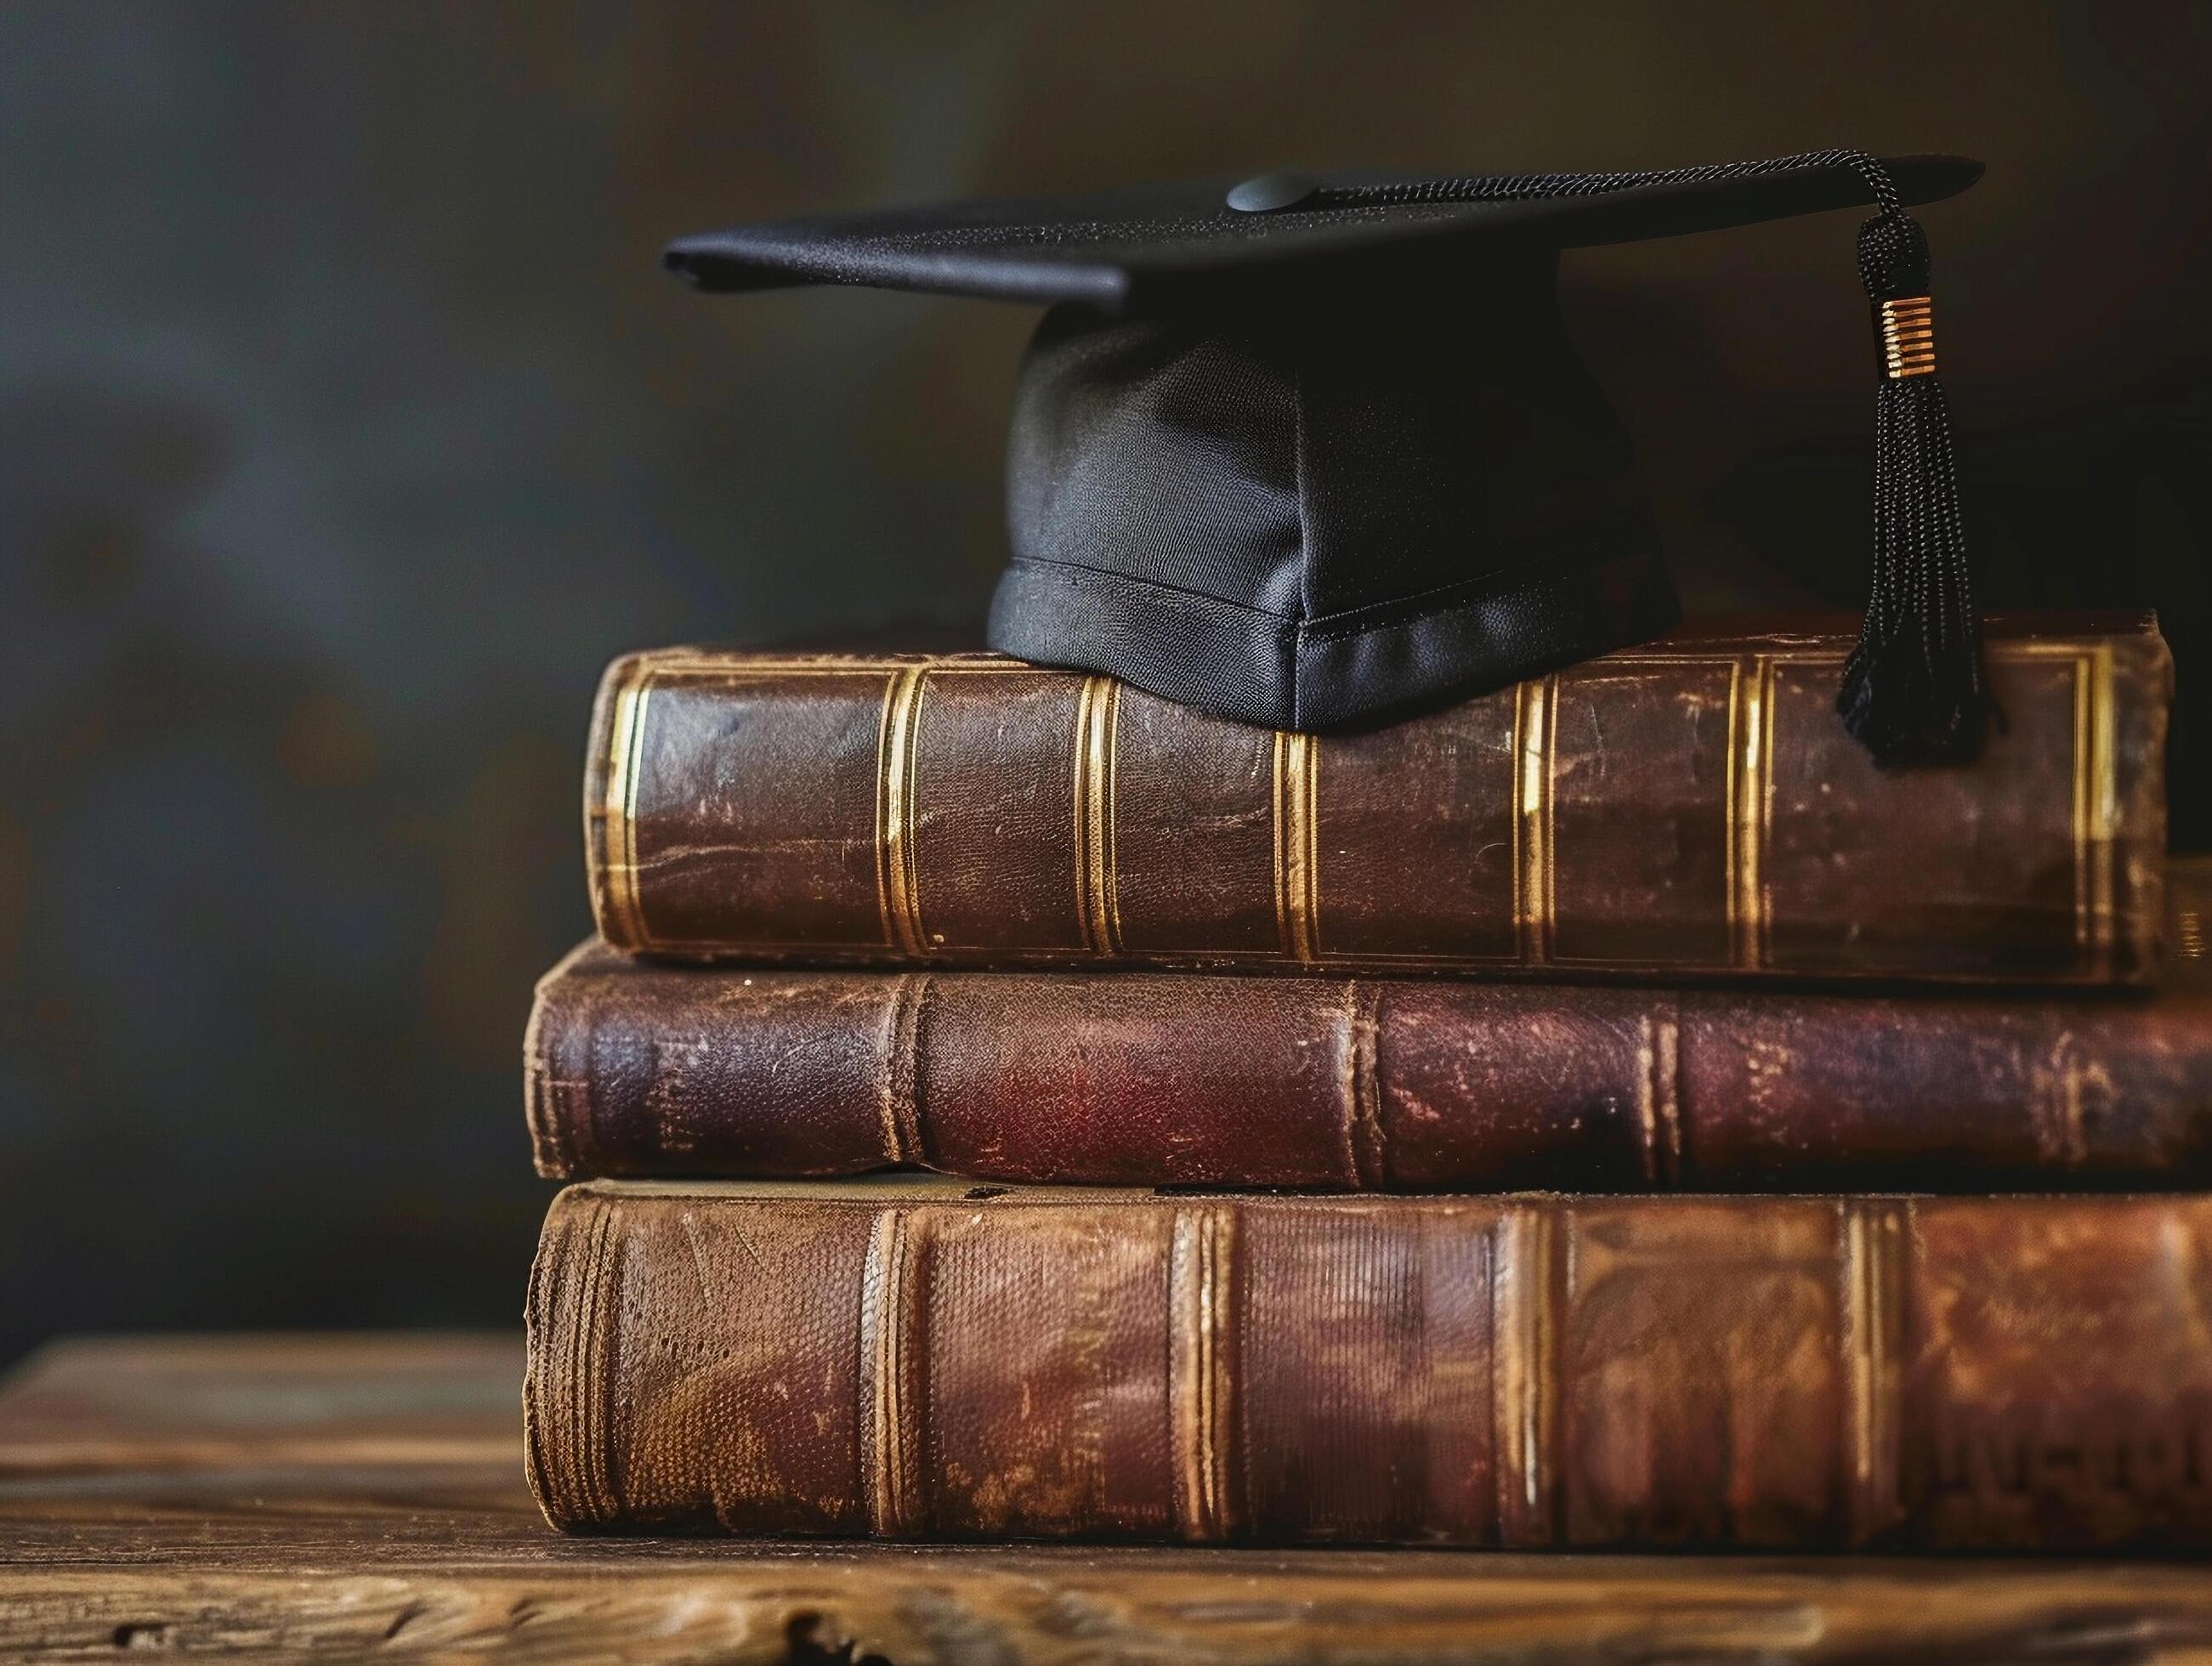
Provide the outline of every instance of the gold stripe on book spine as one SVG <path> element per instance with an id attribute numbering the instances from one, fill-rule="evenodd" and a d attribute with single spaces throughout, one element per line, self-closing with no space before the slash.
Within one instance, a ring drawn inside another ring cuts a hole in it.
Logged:
<path id="1" fill-rule="evenodd" d="M 616 691 L 610 729 L 606 774 L 599 833 L 601 874 L 611 933 L 624 946 L 641 949 L 653 946 L 644 923 L 637 880 L 636 830 L 637 802 L 647 705 L 653 674 L 650 666 L 636 666 Z"/>
<path id="2" fill-rule="evenodd" d="M 1518 958 L 1523 965 L 1540 966 L 1550 961 L 1554 920 L 1553 884 L 1553 824 L 1552 781 L 1554 758 L 1553 716 L 1556 707 L 1556 678 L 1526 680 L 1516 687 L 1512 746 L 1515 763 L 1510 821 L 1514 843 L 1515 917 Z"/>
<path id="3" fill-rule="evenodd" d="M 907 1212 L 889 1207 L 877 1219 L 866 1259 L 861 1294 L 858 1353 L 862 1380 L 860 1397 L 862 1473 L 870 1531 L 877 1536 L 907 1536 L 919 1527 L 914 1430 L 919 1426 L 921 1408 L 911 1401 L 920 1385 L 909 1382 L 915 1280 Z"/>
<path id="4" fill-rule="evenodd" d="M 1236 1217 L 1230 1210 L 1193 1207 L 1177 1210 L 1173 1217 L 1170 1270 L 1170 1388 L 1175 1440 L 1177 1527 L 1184 1539 L 1200 1541 L 1221 1539 L 1234 1528 L 1232 1456 L 1236 1423 L 1233 1359 Z"/>
<path id="5" fill-rule="evenodd" d="M 1073 678 L 1074 673 L 984 654 L 946 655 L 907 654 L 823 654 L 784 656 L 736 651 L 673 649 L 653 651 L 640 656 L 655 676 L 698 677 L 714 681 L 749 681 L 769 676 L 833 677 L 879 676 L 915 670 L 933 676 L 984 675 L 993 677 Z"/>
<path id="6" fill-rule="evenodd" d="M 2117 922 L 2116 878 L 2118 822 L 2113 654 L 2109 646 L 2099 646 L 2086 656 L 2081 673 L 2089 688 L 2087 745 L 2077 753 L 2076 771 L 2088 780 L 2087 819 L 2077 866 L 2085 871 L 2087 905 L 2079 933 L 2086 941 L 2089 972 L 2100 980 L 2112 973 Z"/>
<path id="7" fill-rule="evenodd" d="M 1095 955 L 1108 958 L 1121 952 L 1115 842 L 1119 684 L 1110 678 L 1095 676 L 1085 678 L 1079 698 L 1075 741 L 1074 805 L 1077 820 L 1078 906 L 1086 947 Z"/>
<path id="8" fill-rule="evenodd" d="M 1279 732 L 1274 736 L 1273 762 L 1274 795 L 1276 908 L 1281 952 L 1287 958 L 1306 964 L 1322 958 L 1318 929 L 1317 743 L 1310 734 Z"/>
<path id="9" fill-rule="evenodd" d="M 2117 723 L 2114 658 L 2109 643 L 2032 642 L 2005 643 L 1986 650 L 1995 663 L 2061 660 L 2069 663 L 2074 680 L 2071 804 L 2076 974 L 2090 982 L 2103 981 L 2112 973 L 2118 926 L 2117 877 L 2120 812 L 2118 791 Z"/>
<path id="10" fill-rule="evenodd" d="M 2071 835 L 2075 855 L 2074 894 L 2076 948 L 2086 959 L 2089 952 L 2089 929 L 2092 899 L 2091 867 L 2088 856 L 2093 821 L 2092 806 L 2094 784 L 2087 762 L 2094 725 L 2094 687 L 2085 665 L 2078 662 L 2074 666 L 2074 720 L 2071 787 Z"/>
<path id="11" fill-rule="evenodd" d="M 880 733 L 876 839 L 879 907 L 886 947 L 911 955 L 923 954 L 926 946 L 915 862 L 915 738 L 928 667 L 912 666 L 901 669 L 886 685 Z"/>
<path id="12" fill-rule="evenodd" d="M 1776 659 L 1764 654 L 1753 656 L 1747 672 L 1740 663 L 1731 675 L 1726 818 L 1727 904 L 1734 964 L 1740 970 L 1756 970 L 1765 965 L 1769 908 L 1762 866 L 1771 818 Z"/>
<path id="13" fill-rule="evenodd" d="M 1680 1023 L 1672 1010 L 1662 1015 L 1647 1015 L 1641 1020 L 1638 1051 L 1638 1110 L 1646 1180 L 1653 1191 L 1679 1188 L 1682 1143 L 1680 1102 Z"/>
<path id="14" fill-rule="evenodd" d="M 1567 1295 L 1561 1276 L 1560 1235 L 1572 1231 L 1572 1216 L 1541 1201 L 1505 1205 L 1494 1231 L 1492 1276 L 1493 1468 L 1498 1492 L 1498 1544 L 1508 1548 L 1538 1547 L 1555 1539 L 1553 1446 L 1559 1393 L 1556 1329 Z"/>
<path id="15" fill-rule="evenodd" d="M 1899 1451 L 1896 1417 L 1898 1364 L 1901 1352 L 1899 1286 L 1903 1231 L 1899 1205 L 1887 1201 L 1859 1200 L 1842 1202 L 1840 1226 L 1841 1367 L 1846 1386 L 1844 1443 L 1850 1542 L 1860 1545 L 1894 1523 L 1899 1514 Z"/>

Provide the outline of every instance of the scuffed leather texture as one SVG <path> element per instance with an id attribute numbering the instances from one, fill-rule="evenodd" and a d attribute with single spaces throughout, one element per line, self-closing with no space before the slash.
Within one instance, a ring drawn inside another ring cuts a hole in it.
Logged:
<path id="1" fill-rule="evenodd" d="M 2029 616 L 1990 622 L 1989 678 L 2007 723 L 1969 767 L 1884 773 L 1842 729 L 1832 698 L 1853 621 L 1705 626 L 1378 730 L 1294 738 L 1208 718 L 1116 684 L 991 657 L 790 657 L 678 648 L 617 660 L 603 683 L 586 771 L 586 843 L 596 916 L 609 942 L 672 958 L 971 965 L 1137 964 L 1529 975 L 1850 977 L 2094 983 L 2141 982 L 2156 960 L 2165 834 L 2163 763 L 2172 662 L 2148 617 Z"/>
<path id="2" fill-rule="evenodd" d="M 554 1203 L 532 1277 L 526 1408 L 531 1481 L 550 1521 L 570 1530 L 945 1538 L 1439 1543 L 1528 1548 L 2205 1549 L 2212 1530 L 2212 1198 L 1346 1199 L 980 1189 L 942 1182 L 784 1186 L 599 1183 L 568 1189 Z"/>
<path id="3" fill-rule="evenodd" d="M 903 1164 L 986 1181 L 1407 1189 L 1747 1190 L 1881 1186 L 1941 1191 L 2006 1186 L 2179 1186 L 2212 1181 L 2212 994 L 2203 959 L 2157 998 L 2029 1001 L 1980 994 L 1918 997 L 1147 974 L 815 971 L 678 967 L 635 960 L 594 944 L 581 947 L 539 985 L 526 1060 L 526 1092 L 538 1171 L 550 1177 L 833 1177 Z M 2203 902 L 2201 864 L 2176 891 Z"/>

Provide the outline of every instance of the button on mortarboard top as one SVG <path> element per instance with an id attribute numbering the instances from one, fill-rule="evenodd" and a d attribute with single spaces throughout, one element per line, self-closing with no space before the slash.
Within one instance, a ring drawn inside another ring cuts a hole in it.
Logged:
<path id="1" fill-rule="evenodd" d="M 1317 181 L 1296 173 L 1279 172 L 1249 178 L 1229 190 L 1225 198 L 1226 205 L 1234 211 L 1264 214 L 1293 207 L 1313 196 L 1318 188 Z"/>
<path id="2" fill-rule="evenodd" d="M 1366 725 L 1436 701 L 1477 694 L 1661 634 L 1678 612 L 1622 427 L 1577 356 L 1557 301 L 1556 252 L 1857 208 L 1861 282 L 1884 312 L 1893 367 L 1878 397 L 1876 578 L 1841 703 L 1845 721 L 1885 762 L 1970 756 L 1983 728 L 1978 620 L 1972 607 L 1932 334 L 1926 244 L 1905 205 L 1954 195 L 1981 173 L 1972 161 L 1835 151 L 1634 172 L 1306 175 L 1292 172 L 744 224 L 676 240 L 664 259 L 701 289 L 731 292 L 814 283 L 933 291 L 1049 306 L 1021 367 L 1006 470 L 1011 558 L 990 612 L 989 644 L 1026 660 L 1109 675 L 1165 699 L 1252 724 L 1304 731 Z"/>

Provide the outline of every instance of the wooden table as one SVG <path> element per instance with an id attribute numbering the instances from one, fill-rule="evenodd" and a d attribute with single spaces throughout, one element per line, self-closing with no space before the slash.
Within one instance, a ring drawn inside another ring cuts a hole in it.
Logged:
<path id="1" fill-rule="evenodd" d="M 352 1335 L 85 1340 L 49 1347 L 0 1391 L 0 1656 L 106 1659 L 138 1647 L 276 1657 L 494 1657 L 511 1660 L 1218 1662 L 1875 1661 L 2212 1662 L 2212 1566 L 1495 1555 L 1483 1554 L 866 1547 L 562 1539 L 542 1525 L 519 1473 L 520 1340 L 507 1335 Z"/>

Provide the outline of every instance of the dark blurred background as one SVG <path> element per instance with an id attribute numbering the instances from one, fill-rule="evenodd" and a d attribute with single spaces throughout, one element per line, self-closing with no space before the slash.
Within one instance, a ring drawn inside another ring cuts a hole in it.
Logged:
<path id="1" fill-rule="evenodd" d="M 2182 666 L 2172 778 L 2179 843 L 2212 841 L 2212 246 L 2207 243 L 2212 7 L 2177 3 L 1422 5 L 1340 0 L 963 5 L 280 3 L 8 0 L 0 24 L 0 1360 L 65 1329 L 514 1322 L 545 1187 L 530 1176 L 520 1105 L 519 1044 L 532 979 L 587 927 L 577 806 L 586 710 L 602 663 L 635 645 L 950 629 L 979 617 L 999 562 L 1000 427 L 1030 314 L 974 303 L 836 292 L 702 301 L 659 275 L 657 246 L 678 231 L 830 206 L 1308 165 L 1480 171 L 1667 165 L 1841 145 L 1981 155 L 1984 185 L 1928 212 L 1978 572 L 1994 604 L 2155 604 Z M 1570 256 L 1570 315 L 1638 438 L 1692 605 L 1856 601 L 1863 593 L 1873 350 L 1851 264 L 1852 216 Z"/>

